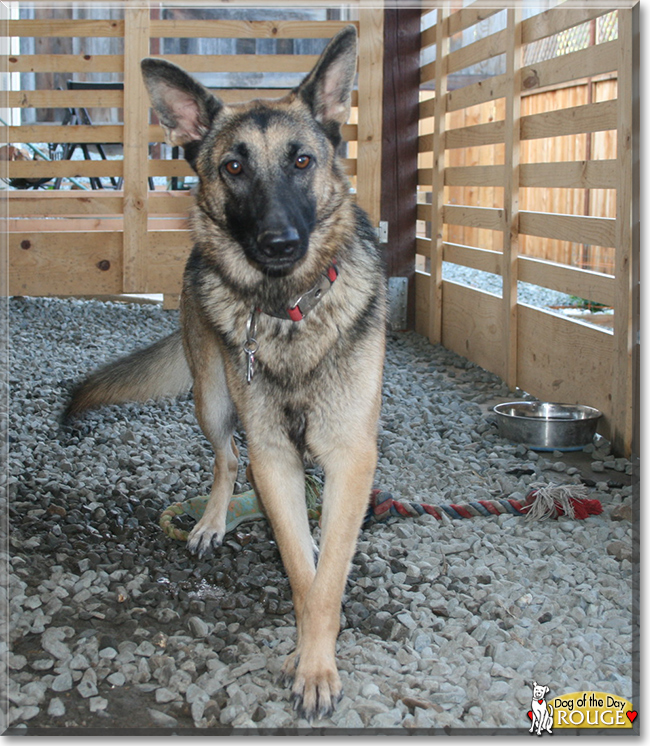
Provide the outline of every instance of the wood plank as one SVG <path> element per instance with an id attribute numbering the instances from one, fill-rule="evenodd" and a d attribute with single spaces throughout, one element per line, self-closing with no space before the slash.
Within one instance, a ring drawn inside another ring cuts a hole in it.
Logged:
<path id="1" fill-rule="evenodd" d="M 526 44 L 558 33 L 596 18 L 612 10 L 612 8 L 604 6 L 598 3 L 592 5 L 580 7 L 556 7 L 524 20 L 522 26 L 522 42 Z"/>
<path id="2" fill-rule="evenodd" d="M 430 258 L 431 252 L 431 239 L 418 236 L 416 239 L 416 253 L 425 257 Z"/>
<path id="3" fill-rule="evenodd" d="M 433 133 L 429 133 L 418 137 L 418 152 L 431 152 L 433 149 Z"/>
<path id="4" fill-rule="evenodd" d="M 115 72 L 122 73 L 124 67 L 123 56 L 118 54 L 106 55 L 79 55 L 57 54 L 34 54 L 30 55 L 0 55 L 0 66 L 9 72 L 24 73 L 35 72 L 70 73 L 110 73 Z"/>
<path id="5" fill-rule="evenodd" d="M 457 50 L 448 54 L 447 71 L 450 75 L 457 71 L 471 66 L 504 53 L 506 50 L 506 29 L 503 29 Z"/>
<path id="6" fill-rule="evenodd" d="M 503 120 L 499 120 L 493 122 L 448 130 L 445 132 L 444 145 L 445 149 L 474 147 L 478 146 L 504 143 L 505 133 L 505 124 Z"/>
<path id="7" fill-rule="evenodd" d="M 525 187 L 548 188 L 614 189 L 617 185 L 616 180 L 616 172 L 617 162 L 613 160 L 560 162 L 554 163 L 534 163 L 520 164 L 520 186 Z"/>
<path id="8" fill-rule="evenodd" d="M 121 266 L 122 232 L 97 231 L 90 242 L 87 232 L 48 232 L 38 233 L 20 232 L 8 234 L 10 271 L 9 276 L 9 294 L 41 296 L 118 293 L 122 291 L 122 270 Z"/>
<path id="9" fill-rule="evenodd" d="M 599 429 L 607 438 L 611 426 L 612 408 L 612 378 L 615 361 L 614 340 L 609 332 L 544 311 L 520 304 L 518 308 L 518 355 L 519 387 L 542 400 L 589 405 L 598 408 L 606 417 Z"/>
<path id="10" fill-rule="evenodd" d="M 383 53 L 384 23 L 383 8 L 361 8 L 359 12 L 358 125 L 357 178 L 357 202 L 368 214 L 373 226 L 377 226 L 380 218 L 381 200 L 382 126 L 383 102 Z"/>
<path id="11" fill-rule="evenodd" d="M 14 143 L 38 142 L 59 143 L 121 143 L 123 139 L 123 127 L 119 125 L 54 125 L 41 124 L 35 125 L 10 126 L 6 129 L 8 141 Z"/>
<path id="12" fill-rule="evenodd" d="M 429 308 L 430 278 L 428 274 L 416 271 L 415 278 L 415 331 L 419 334 L 425 337 L 429 338 Z"/>
<path id="13" fill-rule="evenodd" d="M 465 108 L 489 102 L 504 97 L 508 86 L 508 81 L 505 75 L 500 75 L 466 86 L 447 92 L 447 108 L 448 112 L 456 111 Z"/>
<path id="14" fill-rule="evenodd" d="M 504 7 L 490 3 L 486 4 L 479 2 L 469 4 L 465 7 L 450 15 L 449 28 L 449 35 L 452 36 L 488 18 L 501 11 Z"/>
<path id="15" fill-rule="evenodd" d="M 194 198 L 185 191 L 164 191 L 160 192 L 149 192 L 148 209 L 150 215 L 186 215 L 194 204 Z"/>
<path id="16" fill-rule="evenodd" d="M 420 14 L 418 8 L 385 7 L 384 12 L 382 146 L 381 220 L 388 224 L 388 243 L 381 246 L 388 277 L 401 277 L 407 280 L 407 303 L 405 327 L 412 330 L 415 318 L 415 280 L 417 172 L 417 146 L 418 124 L 420 41 Z"/>
<path id="17" fill-rule="evenodd" d="M 426 118 L 433 117 L 435 113 L 435 96 L 419 102 L 419 111 L 418 118 L 421 120 Z"/>
<path id="18" fill-rule="evenodd" d="M 95 177 L 118 177 L 122 175 L 122 161 L 118 160 L 78 160 L 48 161 L 40 160 L 7 162 L 8 176 L 12 178 L 18 178 Z"/>
<path id="19" fill-rule="evenodd" d="M 636 400 L 633 367 L 633 353 L 640 340 L 632 335 L 638 323 L 634 313 L 634 296 L 639 280 L 640 242 L 640 205 L 639 198 L 640 176 L 640 96 L 639 79 L 640 57 L 639 6 L 629 9 L 619 9 L 619 24 L 618 29 L 620 46 L 617 112 L 617 178 L 616 244 L 618 248 L 615 261 L 616 287 L 614 330 L 616 363 L 613 373 L 613 442 L 616 452 L 628 456 L 631 452 L 635 419 L 639 414 L 641 402 Z"/>
<path id="20" fill-rule="evenodd" d="M 244 54 L 222 55 L 208 55 L 171 54 L 167 55 L 150 55 L 158 59 L 164 59 L 180 66 L 187 71 L 192 73 L 203 72 L 270 72 L 305 73 L 312 69 L 318 59 L 318 55 L 248 55 Z"/>
<path id="21" fill-rule="evenodd" d="M 444 243 L 444 261 L 479 270 L 493 274 L 501 275 L 502 269 L 502 262 L 503 256 L 501 252 L 456 244 L 448 243 Z"/>
<path id="22" fill-rule="evenodd" d="M 505 109 L 504 205 L 506 214 L 504 220 L 502 271 L 503 329 L 504 378 L 509 388 L 514 389 L 517 385 L 517 316 L 519 237 L 519 218 L 520 204 L 519 181 L 520 152 L 521 88 L 521 71 L 523 64 L 523 46 L 521 40 L 522 13 L 520 7 L 514 7 L 507 10 L 506 40 L 508 49 L 506 56 L 506 77 L 510 82 L 506 95 Z"/>
<path id="23" fill-rule="evenodd" d="M 525 116 L 521 118 L 521 139 L 525 140 L 604 131 L 617 129 L 617 100 L 611 100 Z"/>
<path id="24" fill-rule="evenodd" d="M 9 20 L 5 22 L 7 36 L 22 37 L 124 37 L 124 20 L 90 20 L 82 19 L 68 20 L 46 19 L 23 19 L 21 20 Z"/>
<path id="25" fill-rule="evenodd" d="M 102 193 L 98 191 L 90 192 L 63 192 L 22 191 L 18 192 L 5 192 L 5 197 L 7 201 L 9 217 L 31 216 L 74 215 L 122 215 L 123 197 L 121 192 L 108 192 Z"/>
<path id="26" fill-rule="evenodd" d="M 504 344 L 502 322 L 502 300 L 497 296 L 449 281 L 443 281 L 443 326 L 442 343 L 445 348 L 451 350 L 503 378 L 505 373 L 502 352 Z"/>
<path id="27" fill-rule="evenodd" d="M 331 38 L 348 25 L 352 24 L 359 25 L 352 21 L 256 21 L 218 19 L 217 20 L 151 20 L 151 38 L 273 38 L 292 39 Z"/>
<path id="28" fill-rule="evenodd" d="M 595 76 L 618 70 L 618 50 L 619 44 L 617 40 L 593 46 L 525 67 L 522 72 L 522 86 L 524 90 L 529 91 L 539 88 L 554 86 L 563 83 Z"/>
<path id="29" fill-rule="evenodd" d="M 38 218 L 12 218 L 4 220 L 2 226 L 9 232 L 49 233 L 64 232 L 119 231 L 123 230 L 123 216 L 95 217 L 65 217 L 59 217 Z M 188 223 L 187 218 L 169 217 L 162 216 L 148 219 L 148 230 L 188 230 Z"/>
<path id="30" fill-rule="evenodd" d="M 125 7 L 124 74 L 124 107 L 126 113 L 124 127 L 124 201 L 123 208 L 124 222 L 123 245 L 123 287 L 125 292 L 140 292 L 147 287 L 148 262 L 143 247 L 147 247 L 148 191 L 147 175 L 148 165 L 149 100 L 140 71 L 140 60 L 149 54 L 149 31 L 150 15 L 149 8 Z"/>
<path id="31" fill-rule="evenodd" d="M 149 231 L 147 238 L 147 259 L 149 270 L 147 279 L 146 292 L 177 294 L 181 292 L 183 272 L 187 259 L 192 248 L 192 239 L 189 231 L 166 230 Z"/>
<path id="32" fill-rule="evenodd" d="M 448 167 L 445 171 L 445 185 L 450 186 L 504 186 L 505 167 L 501 165 L 491 166 L 486 166 Z"/>
<path id="33" fill-rule="evenodd" d="M 185 159 L 175 159 L 171 160 L 159 159 L 150 159 L 148 162 L 148 175 L 154 177 L 183 177 L 196 175 Z"/>
<path id="34" fill-rule="evenodd" d="M 518 265 L 519 280 L 553 290 L 589 300 L 609 306 L 613 306 L 615 302 L 615 280 L 613 276 L 553 263 L 535 258 L 519 256 Z"/>
<path id="35" fill-rule="evenodd" d="M 548 213 L 520 211 L 520 232 L 524 234 L 593 245 L 616 248 L 617 239 L 616 230 L 616 220 L 612 218 L 604 218 Z"/>
<path id="36" fill-rule="evenodd" d="M 417 174 L 417 182 L 418 186 L 424 186 L 428 187 L 429 192 L 432 184 L 433 176 L 433 169 L 428 168 L 426 169 L 418 169 Z"/>
<path id="37" fill-rule="evenodd" d="M 148 130 L 148 139 L 150 143 L 159 142 L 165 142 L 165 136 L 162 127 L 159 125 L 149 125 Z M 355 124 L 345 124 L 341 129 L 341 134 L 346 142 L 356 141 L 358 138 L 358 126 Z"/>
<path id="38" fill-rule="evenodd" d="M 447 125 L 446 109 L 448 84 L 448 61 L 450 49 L 450 36 L 449 32 L 450 12 L 448 4 L 437 9 L 435 80 L 436 91 L 434 125 L 431 144 L 433 160 L 432 175 L 432 204 L 428 209 L 418 206 L 417 215 L 420 220 L 420 209 L 425 216 L 429 212 L 431 242 L 430 247 L 430 259 L 429 298 L 427 328 L 429 341 L 433 344 L 441 344 L 443 338 L 444 304 L 442 271 L 444 250 L 442 244 L 444 232 L 445 213 L 444 194 L 444 174 L 447 164 L 445 149 L 445 141 Z"/>
<path id="39" fill-rule="evenodd" d="M 4 95 L 7 107 L 18 108 L 63 108 L 70 107 L 123 108 L 124 91 L 116 90 L 81 91 L 63 90 L 36 90 L 34 91 L 13 91 L 5 92 Z"/>
<path id="40" fill-rule="evenodd" d="M 506 215 L 505 210 L 497 208 L 487 208 L 452 205 L 445 205 L 443 215 L 445 223 L 457 225 L 503 231 L 505 228 L 505 219 Z"/>

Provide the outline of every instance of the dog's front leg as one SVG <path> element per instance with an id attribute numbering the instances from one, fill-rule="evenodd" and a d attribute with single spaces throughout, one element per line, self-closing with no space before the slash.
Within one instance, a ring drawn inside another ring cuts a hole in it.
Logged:
<path id="1" fill-rule="evenodd" d="M 305 479 L 303 461 L 289 440 L 276 439 L 274 447 L 259 444 L 249 435 L 248 451 L 254 484 L 272 528 L 291 585 L 298 632 L 300 637 L 301 618 L 306 596 L 312 584 L 315 574 L 314 546 L 309 526 L 305 495 Z M 286 675 L 291 675 L 293 666 L 289 665 L 285 668 Z"/>
<path id="2" fill-rule="evenodd" d="M 340 625 L 341 600 L 360 529 L 368 504 L 377 457 L 375 441 L 366 443 L 364 447 L 340 447 L 325 460 L 325 487 L 323 497 L 322 536 L 316 576 L 306 596 L 300 617 L 298 660 L 292 692 L 298 709 L 310 720 L 317 716 L 324 717 L 330 714 L 341 695 L 341 684 L 335 661 L 335 647 Z"/>

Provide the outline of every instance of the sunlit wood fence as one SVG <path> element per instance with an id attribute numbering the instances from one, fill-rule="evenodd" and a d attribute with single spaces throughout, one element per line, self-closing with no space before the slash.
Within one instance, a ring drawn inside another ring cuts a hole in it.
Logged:
<path id="1" fill-rule="evenodd" d="M 435 60 L 421 66 L 421 89 L 417 216 L 418 220 L 416 298 L 416 329 L 500 376 L 509 383 L 546 400 L 591 404 L 605 413 L 602 430 L 611 436 L 619 449 L 629 453 L 633 426 L 633 351 L 636 345 L 633 291 L 638 288 L 638 136 L 638 27 L 632 7 L 617 10 L 618 38 L 531 64 L 524 64 L 527 47 L 612 12 L 601 4 L 580 8 L 554 8 L 524 20 L 521 8 L 509 8 L 503 29 L 451 51 L 451 39 L 502 9 L 472 6 L 453 12 L 434 3 L 423 10 L 422 49 L 435 45 Z M 518 280 L 612 306 L 615 311 L 614 332 L 597 329 L 518 302 Z M 443 261 L 462 265 L 502 276 L 502 297 L 443 280 Z M 503 73 L 453 89 L 448 84 L 452 74 L 504 54 Z"/>

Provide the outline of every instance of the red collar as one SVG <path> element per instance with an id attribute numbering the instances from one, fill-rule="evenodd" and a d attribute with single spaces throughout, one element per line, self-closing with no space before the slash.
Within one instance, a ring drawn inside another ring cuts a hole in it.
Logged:
<path id="1" fill-rule="evenodd" d="M 268 315 L 279 318 L 286 319 L 296 322 L 300 321 L 319 303 L 322 298 L 330 289 L 338 277 L 338 268 L 334 260 L 327 270 L 313 287 L 300 296 L 293 304 L 286 308 L 270 310 L 264 309 L 259 310 Z"/>

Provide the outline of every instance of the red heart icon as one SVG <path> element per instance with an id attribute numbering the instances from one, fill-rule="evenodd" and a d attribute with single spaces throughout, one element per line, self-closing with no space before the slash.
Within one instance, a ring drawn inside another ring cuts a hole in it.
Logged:
<path id="1" fill-rule="evenodd" d="M 630 722 L 634 722 L 638 714 L 637 711 L 627 711 L 626 714 Z"/>
<path id="2" fill-rule="evenodd" d="M 544 700 L 543 699 L 539 699 L 538 702 L 540 704 L 542 704 Z"/>
<path id="3" fill-rule="evenodd" d="M 528 711 L 528 716 L 531 720 L 533 719 L 533 715 L 532 711 Z"/>

